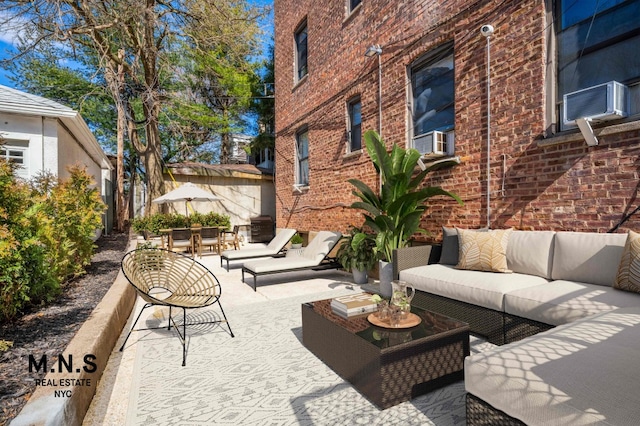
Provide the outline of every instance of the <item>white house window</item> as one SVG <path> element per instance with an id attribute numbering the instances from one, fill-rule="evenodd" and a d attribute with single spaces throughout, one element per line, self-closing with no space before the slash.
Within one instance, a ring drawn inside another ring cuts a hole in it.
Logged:
<path id="1" fill-rule="evenodd" d="M 412 141 L 422 140 L 423 136 L 435 131 L 444 134 L 450 133 L 452 140 L 455 114 L 454 95 L 454 71 L 453 44 L 449 43 L 433 50 L 420 58 L 412 64 L 409 69 L 411 86 L 411 109 Z M 425 153 L 426 148 L 417 146 L 410 144 Z M 446 151 L 451 151 L 451 147 Z"/>
<path id="2" fill-rule="evenodd" d="M 579 0 L 556 0 L 556 12 L 558 25 L 557 30 L 558 84 L 558 100 L 562 100 L 564 94 L 570 93 L 614 80 L 628 85 L 640 81 L 640 55 L 637 50 L 640 45 L 640 0 Z"/>
<path id="3" fill-rule="evenodd" d="M 16 175 L 24 178 L 28 178 L 27 149 L 20 147 L 15 147 L 7 145 L 2 145 L 4 146 L 0 146 L 0 158 L 15 164 L 19 166 L 15 170 Z"/>
<path id="4" fill-rule="evenodd" d="M 295 41 L 295 51 L 296 81 L 299 81 L 308 74 L 307 59 L 307 24 L 306 19 L 298 28 L 295 33 L 294 37 Z"/>
<path id="5" fill-rule="evenodd" d="M 348 148 L 349 152 L 359 151 L 362 147 L 361 115 L 361 101 L 359 97 L 349 101 L 347 104 L 348 114 Z"/>
<path id="6" fill-rule="evenodd" d="M 304 129 L 296 134 L 296 160 L 297 158 L 296 177 L 295 182 L 297 186 L 308 186 L 309 182 L 309 164 L 308 141 L 308 130 Z"/>
<path id="7" fill-rule="evenodd" d="M 350 13 L 356 9 L 361 3 L 361 0 L 347 0 L 347 1 L 349 8 L 349 13 Z"/>

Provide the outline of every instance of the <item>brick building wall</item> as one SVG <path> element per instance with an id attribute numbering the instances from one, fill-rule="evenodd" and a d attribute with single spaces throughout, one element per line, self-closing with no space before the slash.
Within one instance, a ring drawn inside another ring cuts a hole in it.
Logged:
<path id="1" fill-rule="evenodd" d="M 362 102 L 362 131 L 378 128 L 378 58 L 363 56 L 368 45 L 382 45 L 382 135 L 387 144 L 406 146 L 409 140 L 408 78 L 407 67 L 420 56 L 446 42 L 454 42 L 455 84 L 455 152 L 462 164 L 431 174 L 426 182 L 457 193 L 464 201 L 463 207 L 446 198 L 432 198 L 422 226 L 433 233 L 431 239 L 439 239 L 441 226 L 478 227 L 486 225 L 486 143 L 487 139 L 486 40 L 478 31 L 483 24 L 492 24 L 496 29 L 491 41 L 491 227 L 607 232 L 638 205 L 637 197 L 640 130 L 634 124 L 601 131 L 598 146 L 588 148 L 579 132 L 556 136 L 550 133 L 548 89 L 549 59 L 549 5 L 541 0 L 505 1 L 407 1 L 365 0 L 352 14 L 347 14 L 345 0 L 275 0 L 276 144 L 276 222 L 279 228 L 290 227 L 305 231 L 328 229 L 345 231 L 350 224 L 362 225 L 362 214 L 347 207 L 355 200 L 348 179 L 359 178 L 375 188 L 377 177 L 365 151 L 346 154 L 347 100 L 358 94 Z M 294 189 L 296 131 L 308 127 L 309 149 L 309 187 L 300 191 Z M 294 82 L 294 31 L 306 18 L 308 31 L 308 75 L 299 82 Z M 639 214 L 625 223 L 621 230 L 639 227 Z"/>

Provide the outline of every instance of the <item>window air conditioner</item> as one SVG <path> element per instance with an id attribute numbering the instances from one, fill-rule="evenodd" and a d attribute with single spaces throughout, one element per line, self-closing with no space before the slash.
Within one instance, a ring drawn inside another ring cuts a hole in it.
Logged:
<path id="1" fill-rule="evenodd" d="M 594 121 L 601 121 L 617 119 L 627 117 L 628 113 L 628 87 L 616 81 L 610 81 L 610 82 L 594 86 L 563 95 L 563 125 L 573 127 L 576 123 L 576 119 L 585 118 Z"/>
<path id="2" fill-rule="evenodd" d="M 447 155 L 447 134 L 439 131 L 433 131 L 413 137 L 413 147 L 422 154 L 428 156 L 442 156 Z"/>

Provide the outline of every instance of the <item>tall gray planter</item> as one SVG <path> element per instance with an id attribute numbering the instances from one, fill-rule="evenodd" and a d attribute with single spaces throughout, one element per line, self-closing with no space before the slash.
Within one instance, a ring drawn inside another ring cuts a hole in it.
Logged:
<path id="1" fill-rule="evenodd" d="M 380 291 L 382 296 L 386 298 L 390 298 L 392 294 L 392 289 L 391 282 L 393 279 L 393 265 L 392 263 L 380 260 L 379 263 L 379 275 Z"/>

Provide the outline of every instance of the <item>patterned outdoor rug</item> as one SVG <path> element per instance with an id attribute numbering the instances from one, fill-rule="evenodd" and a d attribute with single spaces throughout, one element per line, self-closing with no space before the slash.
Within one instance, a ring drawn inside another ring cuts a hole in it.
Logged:
<path id="1" fill-rule="evenodd" d="M 186 367 L 181 367 L 182 347 L 172 331 L 158 330 L 140 335 L 127 419 L 129 425 L 350 425 L 354 424 L 409 425 L 465 425 L 464 384 L 459 382 L 388 409 L 380 410 L 343 380 L 302 345 L 301 303 L 348 294 L 348 289 L 332 292 L 280 300 L 227 309 L 226 313 L 236 338 L 231 338 L 225 325 L 207 325 L 187 327 L 189 342 Z M 221 316 L 216 306 L 187 316 L 188 323 L 211 319 L 212 315 Z M 472 338 L 471 353 L 485 350 L 492 345 Z M 160 320 L 151 315 L 145 326 L 152 326 Z"/>

